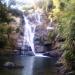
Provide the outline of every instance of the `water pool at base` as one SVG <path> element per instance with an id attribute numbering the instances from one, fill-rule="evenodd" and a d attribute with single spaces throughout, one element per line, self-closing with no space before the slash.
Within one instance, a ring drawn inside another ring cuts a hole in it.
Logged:
<path id="1" fill-rule="evenodd" d="M 5 57 L 6 61 L 11 61 L 17 64 L 23 65 L 25 67 L 22 69 L 0 69 L 0 75 L 59 75 L 56 73 L 56 69 L 54 65 L 54 60 L 50 58 L 45 57 L 41 57 L 29 56 L 14 56 L 16 57 L 12 56 L 14 57 Z M 1 57 L 0 61 L 2 59 Z"/>

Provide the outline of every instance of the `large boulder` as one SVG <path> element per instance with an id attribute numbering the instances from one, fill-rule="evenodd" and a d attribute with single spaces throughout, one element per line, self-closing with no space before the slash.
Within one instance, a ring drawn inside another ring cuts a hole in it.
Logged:
<path id="1" fill-rule="evenodd" d="M 6 67 L 14 67 L 16 65 L 12 62 L 6 61 L 8 62 L 5 62 L 3 66 Z"/>
<path id="2" fill-rule="evenodd" d="M 19 69 L 24 68 L 24 66 L 15 64 L 15 63 L 8 61 L 4 63 L 3 68 L 14 69 Z"/>

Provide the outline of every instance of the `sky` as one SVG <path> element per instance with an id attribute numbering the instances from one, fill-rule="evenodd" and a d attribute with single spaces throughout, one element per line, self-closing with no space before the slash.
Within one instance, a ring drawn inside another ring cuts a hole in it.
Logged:
<path id="1" fill-rule="evenodd" d="M 32 4 L 38 1 L 41 1 L 39 0 L 13 0 L 20 3 L 23 3 Z M 5 0 L 8 4 L 8 1 L 11 1 L 9 0 Z"/>
<path id="2" fill-rule="evenodd" d="M 16 5 L 14 7 L 13 5 L 10 7 L 14 8 L 18 8 L 21 9 L 24 3 L 27 4 L 29 5 L 27 6 L 32 6 L 36 4 L 34 3 L 41 0 L 14 0 L 13 1 L 17 2 L 16 3 Z M 9 2 L 12 1 L 12 0 L 5 0 L 5 2 L 7 5 L 8 6 L 9 6 Z"/>
<path id="3" fill-rule="evenodd" d="M 31 4 L 35 2 L 35 0 L 17 0 L 15 1 L 26 3 L 30 3 Z"/>

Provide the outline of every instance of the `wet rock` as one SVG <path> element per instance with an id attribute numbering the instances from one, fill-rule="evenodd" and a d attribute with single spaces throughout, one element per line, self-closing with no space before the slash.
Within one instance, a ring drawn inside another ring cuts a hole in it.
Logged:
<path id="1" fill-rule="evenodd" d="M 55 65 L 56 67 L 60 67 L 63 66 L 63 63 L 56 63 Z"/>
<path id="2" fill-rule="evenodd" d="M 44 43 L 47 42 L 48 38 L 48 33 L 46 29 L 45 29 L 43 25 L 42 26 L 38 26 L 36 27 L 34 40 L 35 50 L 37 53 L 45 52 L 47 49 L 45 49 L 45 47 Z"/>
<path id="3" fill-rule="evenodd" d="M 24 68 L 24 66 L 15 64 L 15 63 L 7 61 L 7 62 L 4 63 L 3 68 L 14 69 L 19 69 Z"/>
<path id="4" fill-rule="evenodd" d="M 28 20 L 33 23 L 37 22 L 34 20 L 36 20 L 34 16 L 30 14 L 28 17 Z"/>
<path id="5" fill-rule="evenodd" d="M 35 52 L 37 53 L 41 53 L 45 52 L 44 46 L 38 45 L 36 45 L 35 48 Z"/>
<path id="6" fill-rule="evenodd" d="M 20 35 L 23 36 L 24 36 L 24 32 L 20 32 Z"/>
<path id="7" fill-rule="evenodd" d="M 71 62 L 72 70 L 75 70 L 75 61 L 72 60 Z"/>
<path id="8" fill-rule="evenodd" d="M 21 46 L 21 50 L 28 51 L 32 51 L 31 47 L 27 45 L 26 45 L 22 47 Z"/>
<path id="9" fill-rule="evenodd" d="M 32 51 L 28 51 L 24 53 L 26 54 L 24 55 L 29 56 L 34 56 L 33 52 Z"/>
<path id="10" fill-rule="evenodd" d="M 52 57 L 56 59 L 58 59 L 60 57 L 60 53 L 56 50 L 54 50 L 44 53 L 44 55 Z"/>
<path id="11" fill-rule="evenodd" d="M 44 45 L 47 51 L 51 51 L 52 49 L 52 44 L 51 43 L 48 43 L 44 44 Z"/>
<path id="12" fill-rule="evenodd" d="M 66 68 L 63 66 L 59 67 L 57 67 L 57 73 L 59 73 L 61 75 L 65 75 Z"/>
<path id="13" fill-rule="evenodd" d="M 16 65 L 12 62 L 6 61 L 8 62 L 5 62 L 3 66 L 6 67 L 14 67 Z"/>
<path id="14" fill-rule="evenodd" d="M 66 75 L 75 75 L 75 71 L 71 71 L 66 73 L 64 74 Z"/>
<path id="15" fill-rule="evenodd" d="M 52 57 L 52 55 L 48 52 L 44 53 L 43 55 Z"/>

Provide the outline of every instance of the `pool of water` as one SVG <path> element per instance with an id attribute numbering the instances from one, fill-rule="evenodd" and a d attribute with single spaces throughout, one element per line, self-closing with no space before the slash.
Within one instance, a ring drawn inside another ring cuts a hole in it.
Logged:
<path id="1" fill-rule="evenodd" d="M 25 67 L 22 69 L 0 69 L 0 75 L 59 75 L 56 73 L 56 69 L 54 65 L 54 60 L 50 58 L 46 57 L 42 57 L 28 56 L 14 56 L 16 57 L 12 56 L 14 57 L 5 57 L 5 61 L 11 61 L 17 64 L 23 65 Z"/>

